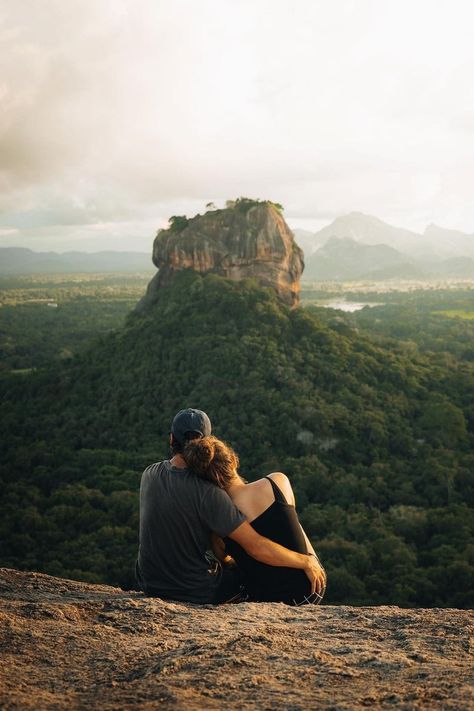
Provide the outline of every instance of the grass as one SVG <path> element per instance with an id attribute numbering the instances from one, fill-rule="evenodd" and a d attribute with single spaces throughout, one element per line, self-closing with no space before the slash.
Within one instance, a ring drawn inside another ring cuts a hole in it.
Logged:
<path id="1" fill-rule="evenodd" d="M 466 320 L 474 320 L 474 311 L 468 311 L 460 309 L 461 310 L 440 310 L 434 311 L 431 313 L 438 315 L 444 316 L 450 318 L 458 318 Z"/>

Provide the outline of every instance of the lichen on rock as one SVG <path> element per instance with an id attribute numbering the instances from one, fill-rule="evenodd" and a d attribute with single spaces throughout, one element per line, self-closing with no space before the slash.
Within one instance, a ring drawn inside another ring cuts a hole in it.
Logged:
<path id="1" fill-rule="evenodd" d="M 299 303 L 300 278 L 304 268 L 303 252 L 296 243 L 293 235 L 285 221 L 278 206 L 270 202 L 240 200 L 221 210 L 212 210 L 203 215 L 198 215 L 192 219 L 174 218 L 169 228 L 158 232 L 153 245 L 153 262 L 159 271 L 149 284 L 146 295 L 139 304 L 139 310 L 145 310 L 157 300 L 161 288 L 168 285 L 177 273 L 188 268 L 202 274 L 213 273 L 235 281 L 254 277 L 261 285 L 274 288 L 280 299 L 292 308 Z"/>

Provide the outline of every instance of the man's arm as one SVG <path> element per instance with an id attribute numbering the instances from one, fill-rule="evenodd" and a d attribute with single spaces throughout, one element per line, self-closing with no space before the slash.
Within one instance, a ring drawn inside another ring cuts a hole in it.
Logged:
<path id="1" fill-rule="evenodd" d="M 325 584 L 325 574 L 317 559 L 312 555 L 301 554 L 290 550 L 260 535 L 245 521 L 228 536 L 240 545 L 250 556 L 263 563 L 274 566 L 303 569 L 311 583 L 311 592 L 321 592 Z"/>

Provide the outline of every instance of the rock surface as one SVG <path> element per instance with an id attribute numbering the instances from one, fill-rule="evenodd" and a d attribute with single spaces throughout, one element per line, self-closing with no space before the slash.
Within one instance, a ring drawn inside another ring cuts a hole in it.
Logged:
<path id="1" fill-rule="evenodd" d="M 213 210 L 181 224 L 177 222 L 168 229 L 159 231 L 153 245 L 153 261 L 159 271 L 150 283 L 146 295 L 139 304 L 139 310 L 145 309 L 156 301 L 160 289 L 168 284 L 179 270 L 190 269 L 202 273 L 214 273 L 236 281 L 248 278 L 256 278 L 262 285 L 274 288 L 282 300 L 292 307 L 299 303 L 300 279 L 304 266 L 303 252 L 296 243 L 292 233 L 278 209 L 270 201 L 248 205 L 240 205 L 221 210 Z"/>
<path id="2" fill-rule="evenodd" d="M 102 585 L 94 585 L 0 568 L 0 620 L 1 624 L 0 707 L 4 709 L 157 709 L 333 709 L 466 709 L 474 707 L 472 659 L 473 612 L 456 610 L 409 610 L 392 607 L 315 607 L 293 608 L 274 603 L 229 605 L 217 608 L 164 601 Z"/>

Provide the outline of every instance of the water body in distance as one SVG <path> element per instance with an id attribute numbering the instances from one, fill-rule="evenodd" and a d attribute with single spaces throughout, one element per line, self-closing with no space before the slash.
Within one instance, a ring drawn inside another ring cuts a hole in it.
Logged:
<path id="1" fill-rule="evenodd" d="M 343 300 L 339 300 L 321 301 L 314 302 L 316 306 L 340 310 L 352 313 L 360 310 L 367 306 L 372 307 L 385 305 L 381 302 L 355 302 Z"/>

